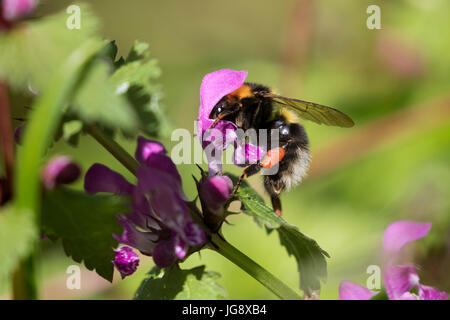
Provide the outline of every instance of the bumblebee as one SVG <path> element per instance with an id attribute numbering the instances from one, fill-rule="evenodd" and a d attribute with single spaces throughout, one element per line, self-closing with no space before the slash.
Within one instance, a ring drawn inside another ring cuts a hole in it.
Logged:
<path id="1" fill-rule="evenodd" d="M 250 83 L 244 83 L 241 87 L 225 96 L 215 105 L 210 114 L 210 118 L 215 120 L 211 127 L 221 120 L 231 121 L 244 130 L 253 129 L 257 130 L 262 129 L 279 129 L 278 146 L 268 151 L 262 160 L 248 166 L 239 179 L 233 191 L 236 193 L 243 179 L 255 174 L 263 168 L 270 168 L 279 164 L 278 173 L 264 176 L 264 186 L 271 198 L 273 209 L 278 215 L 282 216 L 281 202 L 279 197 L 281 192 L 288 191 L 298 184 L 306 174 L 310 163 L 309 140 L 304 128 L 299 122 L 299 118 L 309 120 L 321 124 L 348 128 L 354 125 L 353 119 L 334 108 L 310 102 L 281 96 L 274 93 L 267 87 L 260 84 Z"/>

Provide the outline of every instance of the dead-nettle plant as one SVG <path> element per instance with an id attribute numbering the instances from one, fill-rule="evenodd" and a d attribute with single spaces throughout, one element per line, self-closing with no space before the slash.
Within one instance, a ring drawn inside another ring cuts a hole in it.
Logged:
<path id="1" fill-rule="evenodd" d="M 282 299 L 301 299 L 315 297 L 327 275 L 326 253 L 318 244 L 276 214 L 244 180 L 237 192 L 232 193 L 238 178 L 222 172 L 221 153 L 230 146 L 235 147 L 234 164 L 241 166 L 260 160 L 266 151 L 249 138 L 240 139 L 238 129 L 232 122 L 220 120 L 209 130 L 214 121 L 209 116 L 214 105 L 226 95 L 240 87 L 245 80 L 246 72 L 223 70 L 208 75 L 202 83 L 196 134 L 208 160 L 208 170 L 199 170 L 195 179 L 197 190 L 195 199 L 188 198 L 183 190 L 181 177 L 163 145 L 154 139 L 171 134 L 160 103 L 162 89 L 156 82 L 160 72 L 157 61 L 150 57 L 147 43 L 136 42 L 126 57 L 117 57 L 118 50 L 114 41 L 107 41 L 97 34 L 99 23 L 87 6 L 80 6 L 78 12 L 82 17 L 80 28 L 66 28 L 67 12 L 26 21 L 26 16 L 33 12 L 35 1 L 2 0 L 0 4 L 0 134 L 4 167 L 0 193 L 0 282 L 11 278 L 14 297 L 20 299 L 38 298 L 38 287 L 35 280 L 35 249 L 41 238 L 46 237 L 53 241 L 61 241 L 66 255 L 111 282 L 116 267 L 123 279 L 133 274 L 144 256 L 150 256 L 156 266 L 148 274 L 136 292 L 135 299 L 217 299 L 226 297 L 226 291 L 217 283 L 218 273 L 201 266 L 183 270 L 179 264 L 200 250 L 212 250 L 231 261 Z M 229 204 L 240 200 L 240 210 L 254 220 L 267 234 L 278 233 L 281 245 L 296 260 L 301 290 L 291 288 L 231 244 L 221 227 L 232 213 Z M 136 177 L 133 182 L 102 164 L 96 162 L 85 173 L 69 156 L 57 156 L 45 161 L 54 142 L 62 140 L 77 148 L 80 135 L 88 135 L 94 139 Z M 26 114 L 21 125 L 13 134 L 8 92 L 20 93 L 33 102 L 22 111 Z M 137 141 L 134 158 L 116 140 L 118 134 Z M 66 186 L 80 177 L 84 175 L 84 191 Z"/>
<path id="2" fill-rule="evenodd" d="M 320 290 L 320 282 L 326 278 L 326 253 L 312 240 L 274 213 L 257 193 L 244 183 L 236 194 L 231 194 L 237 177 L 222 173 L 220 154 L 229 146 L 235 146 L 234 163 L 242 167 L 261 158 L 265 150 L 249 142 L 256 140 L 247 133 L 241 133 L 231 122 L 221 121 L 210 131 L 211 122 L 207 115 L 213 107 L 213 102 L 220 99 L 237 85 L 230 70 L 231 80 L 219 87 L 207 89 L 208 83 L 203 82 L 197 134 L 208 161 L 208 169 L 198 171 L 195 181 L 197 188 L 195 199 L 189 199 L 183 191 L 181 177 L 163 145 L 154 140 L 171 134 L 160 103 L 161 88 L 156 82 L 160 72 L 157 62 L 150 57 L 147 43 L 136 42 L 126 57 L 117 57 L 118 50 L 114 41 L 103 40 L 97 33 L 99 23 L 87 6 L 79 6 L 83 21 L 79 28 L 66 28 L 67 12 L 29 20 L 25 18 L 33 12 L 35 2 L 20 3 L 13 1 L 2 1 L 0 27 L 0 58 L 2 142 L 6 173 L 2 179 L 0 225 L 0 276 L 2 280 L 13 279 L 14 298 L 37 298 L 38 289 L 34 276 L 35 247 L 43 237 L 62 242 L 66 254 L 111 282 L 116 267 L 123 279 L 135 272 L 144 256 L 150 256 L 155 265 L 136 292 L 135 299 L 194 298 L 214 299 L 227 297 L 225 291 L 217 282 L 218 274 L 202 266 L 187 270 L 181 269 L 180 264 L 193 254 L 202 250 L 212 250 L 233 262 L 279 297 L 285 299 L 301 299 L 300 292 L 289 287 L 232 245 L 220 229 L 231 213 L 229 206 L 232 201 L 240 200 L 242 211 L 268 232 L 277 231 L 283 247 L 296 259 L 300 276 L 300 288 L 308 298 Z M 94 163 L 85 173 L 69 156 L 57 156 L 43 162 L 55 141 L 62 140 L 77 148 L 80 135 L 90 135 L 136 177 L 135 182 L 129 182 L 120 174 L 99 163 Z M 21 125 L 12 131 L 8 92 L 20 93 L 32 101 L 30 105 L 22 106 Z M 131 156 L 115 139 L 120 134 L 130 139 L 137 139 L 135 156 Z M 84 191 L 66 186 L 84 175 Z"/>

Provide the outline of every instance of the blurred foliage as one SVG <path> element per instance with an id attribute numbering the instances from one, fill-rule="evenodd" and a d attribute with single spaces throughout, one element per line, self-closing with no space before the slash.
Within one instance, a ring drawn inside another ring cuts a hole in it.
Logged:
<path id="1" fill-rule="evenodd" d="M 33 222 L 33 214 L 26 210 L 20 210 L 12 206 L 6 206 L 1 208 L 0 213 L 0 223 L 2 226 L 2 232 L 0 232 L 0 284 L 6 283 L 11 272 L 16 266 L 17 260 L 25 255 L 34 246 L 32 240 L 36 238 L 38 234 L 37 226 Z"/>
<path id="2" fill-rule="evenodd" d="M 115 256 L 113 249 L 118 246 L 117 240 L 111 234 L 120 235 L 123 231 L 117 219 L 110 219 L 120 212 L 127 212 L 129 205 L 128 199 L 123 199 L 117 196 L 96 196 L 88 195 L 83 192 L 78 192 L 67 190 L 60 190 L 47 193 L 43 199 L 42 212 L 42 223 L 43 233 L 54 241 L 61 239 L 65 253 L 79 263 L 83 262 L 89 270 L 94 270 L 101 276 L 107 280 L 112 281 L 114 268 L 111 262 Z"/>
<path id="3" fill-rule="evenodd" d="M 151 270 L 138 289 L 134 297 L 137 300 L 212 300 L 223 299 L 227 296 L 226 291 L 215 281 L 221 276 L 217 272 L 205 271 L 205 266 L 201 266 L 188 270 L 181 270 L 177 264 L 163 271 L 156 267 Z"/>
<path id="4" fill-rule="evenodd" d="M 450 196 L 450 122 L 448 103 L 438 117 L 424 123 L 419 119 L 408 123 L 408 127 L 382 128 L 377 132 L 364 131 L 367 125 L 379 120 L 390 121 L 400 110 L 405 117 L 420 106 L 428 113 L 433 113 L 436 99 L 447 97 L 450 84 L 450 60 L 446 58 L 450 48 L 450 2 L 443 0 L 362 1 L 290 0 L 266 6 L 255 0 L 216 2 L 205 0 L 193 1 L 154 1 L 134 0 L 133 5 L 119 0 L 98 0 L 91 4 L 103 22 L 102 32 L 108 39 L 115 39 L 120 48 L 132 48 L 136 38 L 149 43 L 153 56 L 158 58 L 162 74 L 160 78 L 164 91 L 164 102 L 171 120 L 177 127 L 188 128 L 192 132 L 199 102 L 199 87 L 204 74 L 224 67 L 249 70 L 249 80 L 272 86 L 280 93 L 336 107 L 352 116 L 356 123 L 355 129 L 346 130 L 304 123 L 311 141 L 313 167 L 319 151 L 325 151 L 335 143 L 349 141 L 353 134 L 362 135 L 368 144 L 387 132 L 389 139 L 367 150 L 351 149 L 348 161 L 319 176 L 312 176 L 300 186 L 282 198 L 286 219 L 317 240 L 332 255 L 328 262 L 328 280 L 322 290 L 322 299 L 337 299 L 337 288 L 341 280 L 350 280 L 365 284 L 367 267 L 380 261 L 382 234 L 387 224 L 402 219 L 433 222 L 433 226 L 429 235 L 412 246 L 404 260 L 421 265 L 420 278 L 427 284 L 450 292 L 449 264 Z M 297 273 L 287 253 L 280 249 L 276 236 L 265 237 L 248 217 L 234 215 L 223 229 L 226 238 L 292 287 L 299 285 Z M 152 264 L 145 256 L 137 273 L 112 285 L 100 283 L 97 289 L 70 291 L 65 288 L 64 271 L 73 261 L 57 253 L 59 249 L 43 241 L 42 281 L 44 285 L 55 283 L 58 289 L 47 295 L 54 298 L 130 298 Z M 228 261 L 212 252 L 206 251 L 200 256 L 192 256 L 182 266 L 185 270 L 204 263 L 212 270 L 221 270 L 222 277 L 217 280 L 227 290 L 229 299 L 271 299 L 276 297 Z M 101 162 L 122 173 L 132 182 L 133 177 L 91 139 L 80 137 L 83 153 L 58 142 L 49 154 L 69 153 L 86 169 L 94 162 Z M 366 29 L 366 7 L 377 3 L 381 8 L 382 30 Z M 192 199 L 195 193 L 195 184 L 191 177 L 198 170 L 191 165 L 180 165 L 185 191 Z M 66 8 L 70 1 L 49 1 L 43 1 L 39 10 L 42 14 Z M 15 117 L 25 117 L 23 106 L 28 98 L 15 93 L 13 97 Z M 263 194 L 260 177 L 253 177 L 249 182 Z M 299 19 L 295 12 L 310 10 L 309 19 Z M 135 143 L 120 139 L 126 149 L 133 151 Z M 49 45 L 36 41 L 30 50 L 37 50 Z M 334 156 L 324 159 L 333 165 Z M 239 169 L 229 167 L 230 171 L 239 174 Z M 57 274 L 64 278 L 55 280 Z"/>

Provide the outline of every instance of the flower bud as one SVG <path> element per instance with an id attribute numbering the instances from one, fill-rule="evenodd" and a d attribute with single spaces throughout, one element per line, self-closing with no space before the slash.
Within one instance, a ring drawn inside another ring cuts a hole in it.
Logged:
<path id="1" fill-rule="evenodd" d="M 219 213 L 223 208 L 223 206 L 227 201 L 233 189 L 233 184 L 230 178 L 226 176 L 214 176 L 212 177 L 204 178 L 200 181 L 199 192 L 200 197 L 202 201 L 211 212 L 215 213 Z"/>
<path id="2" fill-rule="evenodd" d="M 139 257 L 131 248 L 126 246 L 122 246 L 114 251 L 116 256 L 112 262 L 119 272 L 120 272 L 122 279 L 134 273 L 139 265 Z"/>
<path id="3" fill-rule="evenodd" d="M 53 189 L 57 186 L 61 184 L 69 184 L 77 180 L 80 175 L 81 171 L 79 166 L 72 161 L 69 157 L 65 156 L 60 156 L 55 158 L 54 158 L 48 162 L 43 171 L 42 176 L 43 183 L 45 188 L 49 190 Z"/>
<path id="4" fill-rule="evenodd" d="M 24 125 L 21 125 L 17 127 L 14 132 L 14 140 L 17 145 L 21 145 L 23 133 Z"/>
<path id="5" fill-rule="evenodd" d="M 38 2 L 37 0 L 2 0 L 2 12 L 3 18 L 7 21 L 15 21 L 28 15 L 33 12 Z"/>

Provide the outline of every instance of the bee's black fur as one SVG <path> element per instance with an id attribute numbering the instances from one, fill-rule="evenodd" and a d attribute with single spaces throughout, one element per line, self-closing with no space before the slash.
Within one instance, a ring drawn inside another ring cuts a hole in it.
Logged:
<path id="1" fill-rule="evenodd" d="M 264 175 L 264 185 L 267 192 L 272 196 L 278 196 L 285 188 L 290 189 L 293 185 L 287 180 L 290 178 L 296 181 L 301 179 L 303 177 L 297 177 L 292 175 L 306 174 L 306 170 L 296 170 L 295 166 L 304 165 L 306 164 L 301 161 L 300 157 L 306 157 L 307 163 L 309 160 L 308 138 L 303 126 L 298 123 L 287 123 L 285 119 L 281 115 L 272 122 L 276 125 L 280 124 L 287 126 L 289 131 L 289 135 L 284 135 L 280 134 L 280 145 L 283 146 L 286 152 L 284 157 L 279 164 L 279 168 L 277 173 L 273 175 Z"/>

